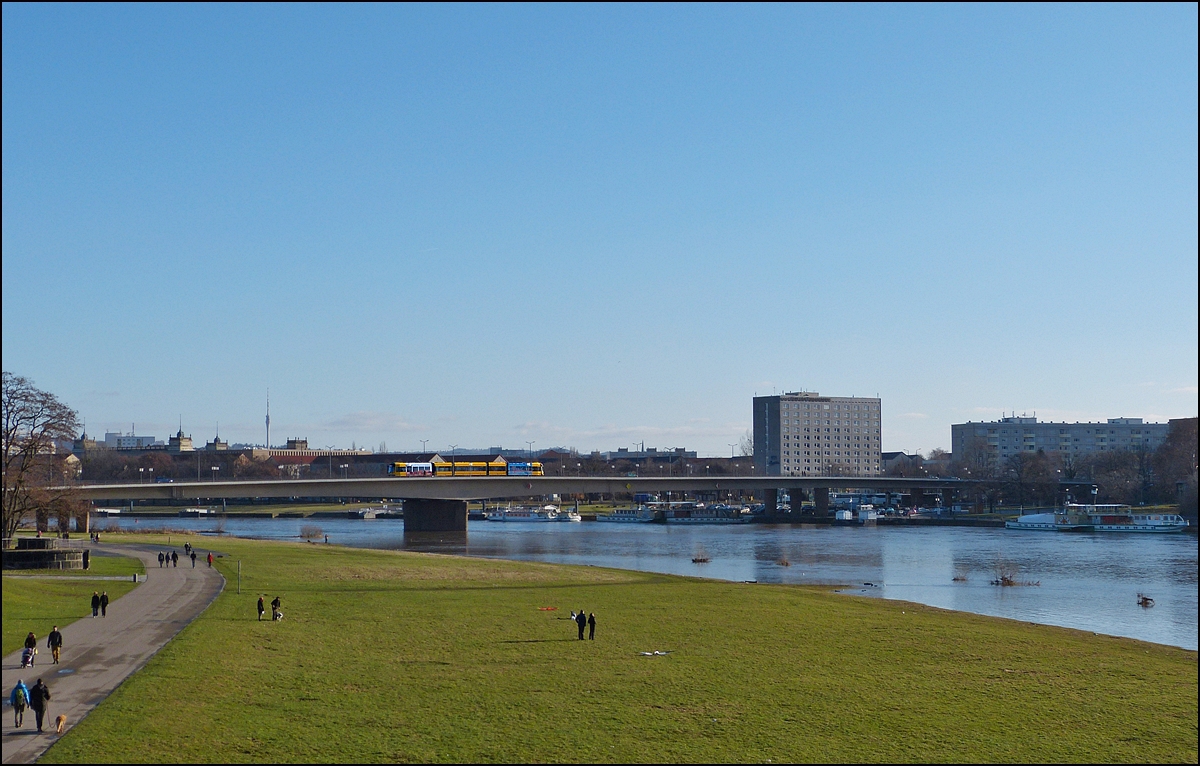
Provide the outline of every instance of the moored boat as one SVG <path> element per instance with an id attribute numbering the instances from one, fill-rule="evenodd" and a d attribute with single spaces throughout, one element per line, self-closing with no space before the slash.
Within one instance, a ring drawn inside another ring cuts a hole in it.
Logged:
<path id="1" fill-rule="evenodd" d="M 656 515 L 655 511 L 647 506 L 641 505 L 636 507 L 624 508 L 615 508 L 607 513 L 596 513 L 596 520 L 600 522 L 639 523 L 653 522 Z"/>
<path id="2" fill-rule="evenodd" d="M 749 523 L 752 518 L 748 513 L 743 513 L 742 509 L 725 506 L 706 506 L 688 503 L 674 508 L 670 508 L 664 512 L 666 522 L 670 524 L 734 524 Z"/>
<path id="3" fill-rule="evenodd" d="M 489 511 L 486 518 L 490 521 L 527 522 L 550 522 L 558 520 L 559 512 L 558 507 L 551 505 L 547 505 L 539 508 L 511 507 Z"/>
<path id="4" fill-rule="evenodd" d="M 1182 532 L 1190 525 L 1183 517 L 1175 513 L 1138 511 L 1130 506 L 1119 504 L 1098 505 L 1066 504 L 1063 509 L 1050 513 L 1027 514 L 1006 522 L 1005 528 L 1041 531 L 1074 531 L 1164 533 Z"/>

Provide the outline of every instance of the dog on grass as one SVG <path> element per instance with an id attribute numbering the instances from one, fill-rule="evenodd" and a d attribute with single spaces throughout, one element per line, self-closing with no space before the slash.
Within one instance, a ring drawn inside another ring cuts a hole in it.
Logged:
<path id="1" fill-rule="evenodd" d="M 62 734 L 64 730 L 67 720 L 66 716 L 61 714 L 57 716 L 55 724 L 57 734 Z"/>

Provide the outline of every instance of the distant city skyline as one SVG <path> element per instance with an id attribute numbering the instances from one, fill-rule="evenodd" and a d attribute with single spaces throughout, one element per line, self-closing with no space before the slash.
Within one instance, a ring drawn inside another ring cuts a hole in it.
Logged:
<path id="1" fill-rule="evenodd" d="M 805 389 L 882 399 L 882 451 L 950 449 L 950 425 L 1017 411 L 1069 422 L 1136 416 L 1153 423 L 1197 415 L 1197 10 L 1196 5 L 768 5 L 764 6 L 110 5 L 4 4 L 3 13 L 2 365 L 75 407 L 94 433 L 129 426 L 163 437 L 183 427 L 204 441 L 264 442 L 265 391 L 271 390 L 271 441 L 297 435 L 316 445 L 556 445 L 605 450 L 640 442 L 721 457 L 752 428 L 752 397 Z"/>

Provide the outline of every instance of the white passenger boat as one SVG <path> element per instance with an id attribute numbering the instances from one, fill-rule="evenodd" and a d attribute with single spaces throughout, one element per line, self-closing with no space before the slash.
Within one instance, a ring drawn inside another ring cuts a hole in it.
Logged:
<path id="1" fill-rule="evenodd" d="M 582 521 L 582 516 L 575 509 L 560 510 L 557 511 L 557 516 L 555 520 L 561 522 L 578 522 Z M 555 506 L 545 506 L 548 508 L 552 508 Z"/>
<path id="2" fill-rule="evenodd" d="M 607 513 L 596 515 L 596 520 L 603 522 L 638 523 L 654 522 L 655 518 L 655 511 L 644 505 L 628 508 L 615 508 Z"/>
<path id="3" fill-rule="evenodd" d="M 559 520 L 559 509 L 553 505 L 547 505 L 539 508 L 511 507 L 489 511 L 486 518 L 490 521 L 527 522 L 551 522 Z"/>
<path id="4" fill-rule="evenodd" d="M 1023 515 L 1014 520 L 1006 522 L 1006 528 L 1041 531 L 1169 533 L 1184 531 L 1190 524 L 1180 515 L 1173 513 L 1139 511 L 1128 505 L 1114 504 L 1085 505 L 1081 504 L 1066 504 L 1063 509 L 1055 512 Z"/>

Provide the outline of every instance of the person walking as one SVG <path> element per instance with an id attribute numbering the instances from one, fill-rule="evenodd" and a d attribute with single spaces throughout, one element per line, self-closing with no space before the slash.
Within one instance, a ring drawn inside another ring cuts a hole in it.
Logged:
<path id="1" fill-rule="evenodd" d="M 48 637 L 48 642 L 47 646 L 52 650 L 53 664 L 59 664 L 60 658 L 60 651 L 63 644 L 63 637 L 56 624 Z"/>
<path id="2" fill-rule="evenodd" d="M 178 558 L 177 552 L 173 550 L 171 554 L 171 558 L 172 566 L 177 567 Z"/>
<path id="3" fill-rule="evenodd" d="M 20 728 L 23 724 L 23 713 L 29 701 L 29 689 L 20 678 L 10 695 L 10 703 L 14 709 L 14 719 L 16 728 Z"/>
<path id="4" fill-rule="evenodd" d="M 191 551 L 191 547 L 190 542 L 185 542 L 185 555 L 189 554 Z"/>
<path id="5" fill-rule="evenodd" d="M 264 597 L 260 596 L 258 599 L 257 604 L 258 619 L 260 622 L 265 612 L 265 606 Z"/>
<path id="6" fill-rule="evenodd" d="M 164 565 L 165 555 L 161 550 L 158 554 L 158 562 L 161 569 Z"/>
<path id="7" fill-rule="evenodd" d="M 101 616 L 106 618 L 106 609 L 110 602 L 106 590 L 100 595 L 100 600 Z"/>
<path id="8" fill-rule="evenodd" d="M 52 698 L 49 690 L 40 677 L 34 686 L 29 692 L 29 705 L 33 710 L 35 714 L 37 729 L 40 734 L 43 730 L 43 722 L 48 707 L 47 703 Z"/>
<path id="9" fill-rule="evenodd" d="M 589 627 L 589 640 L 594 640 L 595 631 L 596 625 L 596 619 L 594 613 L 590 613 L 588 617 L 587 623 Z"/>
<path id="10" fill-rule="evenodd" d="M 584 633 L 587 622 L 587 618 L 585 613 L 581 608 L 576 616 L 576 621 L 578 628 L 578 639 L 582 641 L 584 638 Z"/>
<path id="11" fill-rule="evenodd" d="M 196 561 L 197 557 L 194 549 L 190 554 L 191 564 L 192 562 L 192 568 L 196 568 Z"/>
<path id="12" fill-rule="evenodd" d="M 24 647 L 29 659 L 28 665 L 33 667 L 37 649 L 37 639 L 34 633 L 31 630 L 28 634 L 24 642 Z"/>
<path id="13" fill-rule="evenodd" d="M 272 611 L 272 621 L 275 621 L 279 619 L 281 604 L 281 598 L 278 596 L 276 596 L 271 603 Z"/>
<path id="14" fill-rule="evenodd" d="M 99 610 L 101 601 L 99 593 L 94 591 L 93 595 L 91 599 L 91 605 L 93 613 L 92 616 L 94 618 L 99 615 Z"/>
<path id="15" fill-rule="evenodd" d="M 213 556 L 211 552 L 211 550 L 207 555 L 207 563 L 209 568 L 211 568 L 213 563 Z"/>

